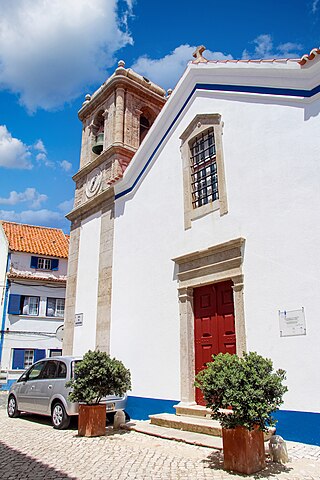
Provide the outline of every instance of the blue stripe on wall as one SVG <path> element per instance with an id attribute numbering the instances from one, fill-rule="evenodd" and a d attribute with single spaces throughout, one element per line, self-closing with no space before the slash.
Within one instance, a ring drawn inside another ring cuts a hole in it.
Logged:
<path id="1" fill-rule="evenodd" d="M 273 415 L 279 421 L 276 425 L 277 433 L 287 440 L 295 441 L 309 444 L 318 445 L 320 446 L 320 413 L 315 413 L 296 411 L 280 410 Z"/>
<path id="2" fill-rule="evenodd" d="M 277 434 L 281 435 L 285 440 L 289 440 L 299 442 L 316 445 L 320 445 L 320 413 L 314 413 L 295 411 L 280 410 L 273 415 L 278 421 L 276 426 L 277 430 Z M 140 397 L 132 396 L 128 396 L 128 400 L 126 410 L 132 419 L 137 420 L 148 420 L 150 415 L 160 413 L 171 413 L 175 414 L 175 409 L 172 407 L 180 402 L 179 401 Z"/>
<path id="3" fill-rule="evenodd" d="M 131 187 L 115 195 L 115 200 L 116 200 L 130 193 L 135 187 L 162 144 L 173 126 L 185 108 L 193 94 L 197 90 L 219 91 L 230 92 L 243 93 L 266 94 L 280 96 L 287 96 L 309 98 L 320 92 L 320 85 L 310 90 L 296 89 L 291 89 L 257 86 L 235 85 L 205 84 L 197 83 L 189 95 L 179 111 L 149 158 L 133 183 Z"/>
<path id="4" fill-rule="evenodd" d="M 149 420 L 149 415 L 161 413 L 175 413 L 173 406 L 180 402 L 179 401 L 158 399 L 141 397 L 132 396 L 128 396 L 126 411 L 132 419 L 139 420 Z"/>

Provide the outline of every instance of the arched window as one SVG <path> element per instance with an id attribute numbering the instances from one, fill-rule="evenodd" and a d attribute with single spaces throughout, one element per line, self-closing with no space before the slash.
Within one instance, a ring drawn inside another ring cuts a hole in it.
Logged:
<path id="1" fill-rule="evenodd" d="M 100 155 L 103 150 L 104 140 L 104 120 L 103 111 L 99 111 L 95 117 L 94 119 L 93 130 L 95 137 L 92 147 L 92 150 L 95 154 Z"/>
<path id="2" fill-rule="evenodd" d="M 144 115 L 142 114 L 140 117 L 140 137 L 139 135 L 140 143 L 139 141 L 140 145 L 148 132 L 151 126 L 149 119 Z"/>

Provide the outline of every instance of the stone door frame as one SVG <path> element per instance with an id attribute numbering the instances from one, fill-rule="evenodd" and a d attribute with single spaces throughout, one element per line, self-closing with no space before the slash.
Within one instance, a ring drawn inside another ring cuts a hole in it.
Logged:
<path id="1" fill-rule="evenodd" d="M 233 287 L 236 339 L 236 352 L 240 357 L 246 350 L 246 340 L 243 293 L 244 282 L 242 269 L 245 239 L 238 238 L 200 251 L 194 252 L 174 258 L 177 269 L 180 322 L 180 401 L 179 406 L 196 404 L 195 399 L 195 389 L 194 385 L 195 367 L 194 327 L 193 294 L 194 288 L 227 280 L 232 280 Z"/>

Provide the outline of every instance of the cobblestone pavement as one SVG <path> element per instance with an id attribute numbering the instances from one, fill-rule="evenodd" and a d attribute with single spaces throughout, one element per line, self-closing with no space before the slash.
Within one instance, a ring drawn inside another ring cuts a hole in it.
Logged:
<path id="1" fill-rule="evenodd" d="M 222 468 L 222 456 L 219 452 L 203 447 L 197 447 L 173 441 L 161 439 L 134 432 L 123 431 L 116 433 L 108 431 L 105 437 L 91 438 L 78 437 L 76 428 L 64 431 L 57 431 L 52 428 L 49 419 L 33 416 L 25 416 L 15 419 L 8 419 L 5 409 L 6 396 L 0 393 L 0 480 L 36 480 L 40 479 L 99 480 L 185 480 L 270 479 L 278 478 L 284 480 L 320 480 L 320 447 L 287 442 L 291 462 L 284 466 L 270 463 L 264 471 L 252 476 L 242 476 L 225 472 Z"/>

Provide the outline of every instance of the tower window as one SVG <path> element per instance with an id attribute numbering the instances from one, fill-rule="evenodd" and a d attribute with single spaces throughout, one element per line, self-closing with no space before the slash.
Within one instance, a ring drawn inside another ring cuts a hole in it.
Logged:
<path id="1" fill-rule="evenodd" d="M 140 145 L 148 132 L 151 126 L 149 121 L 145 116 L 141 115 L 140 120 Z"/>

